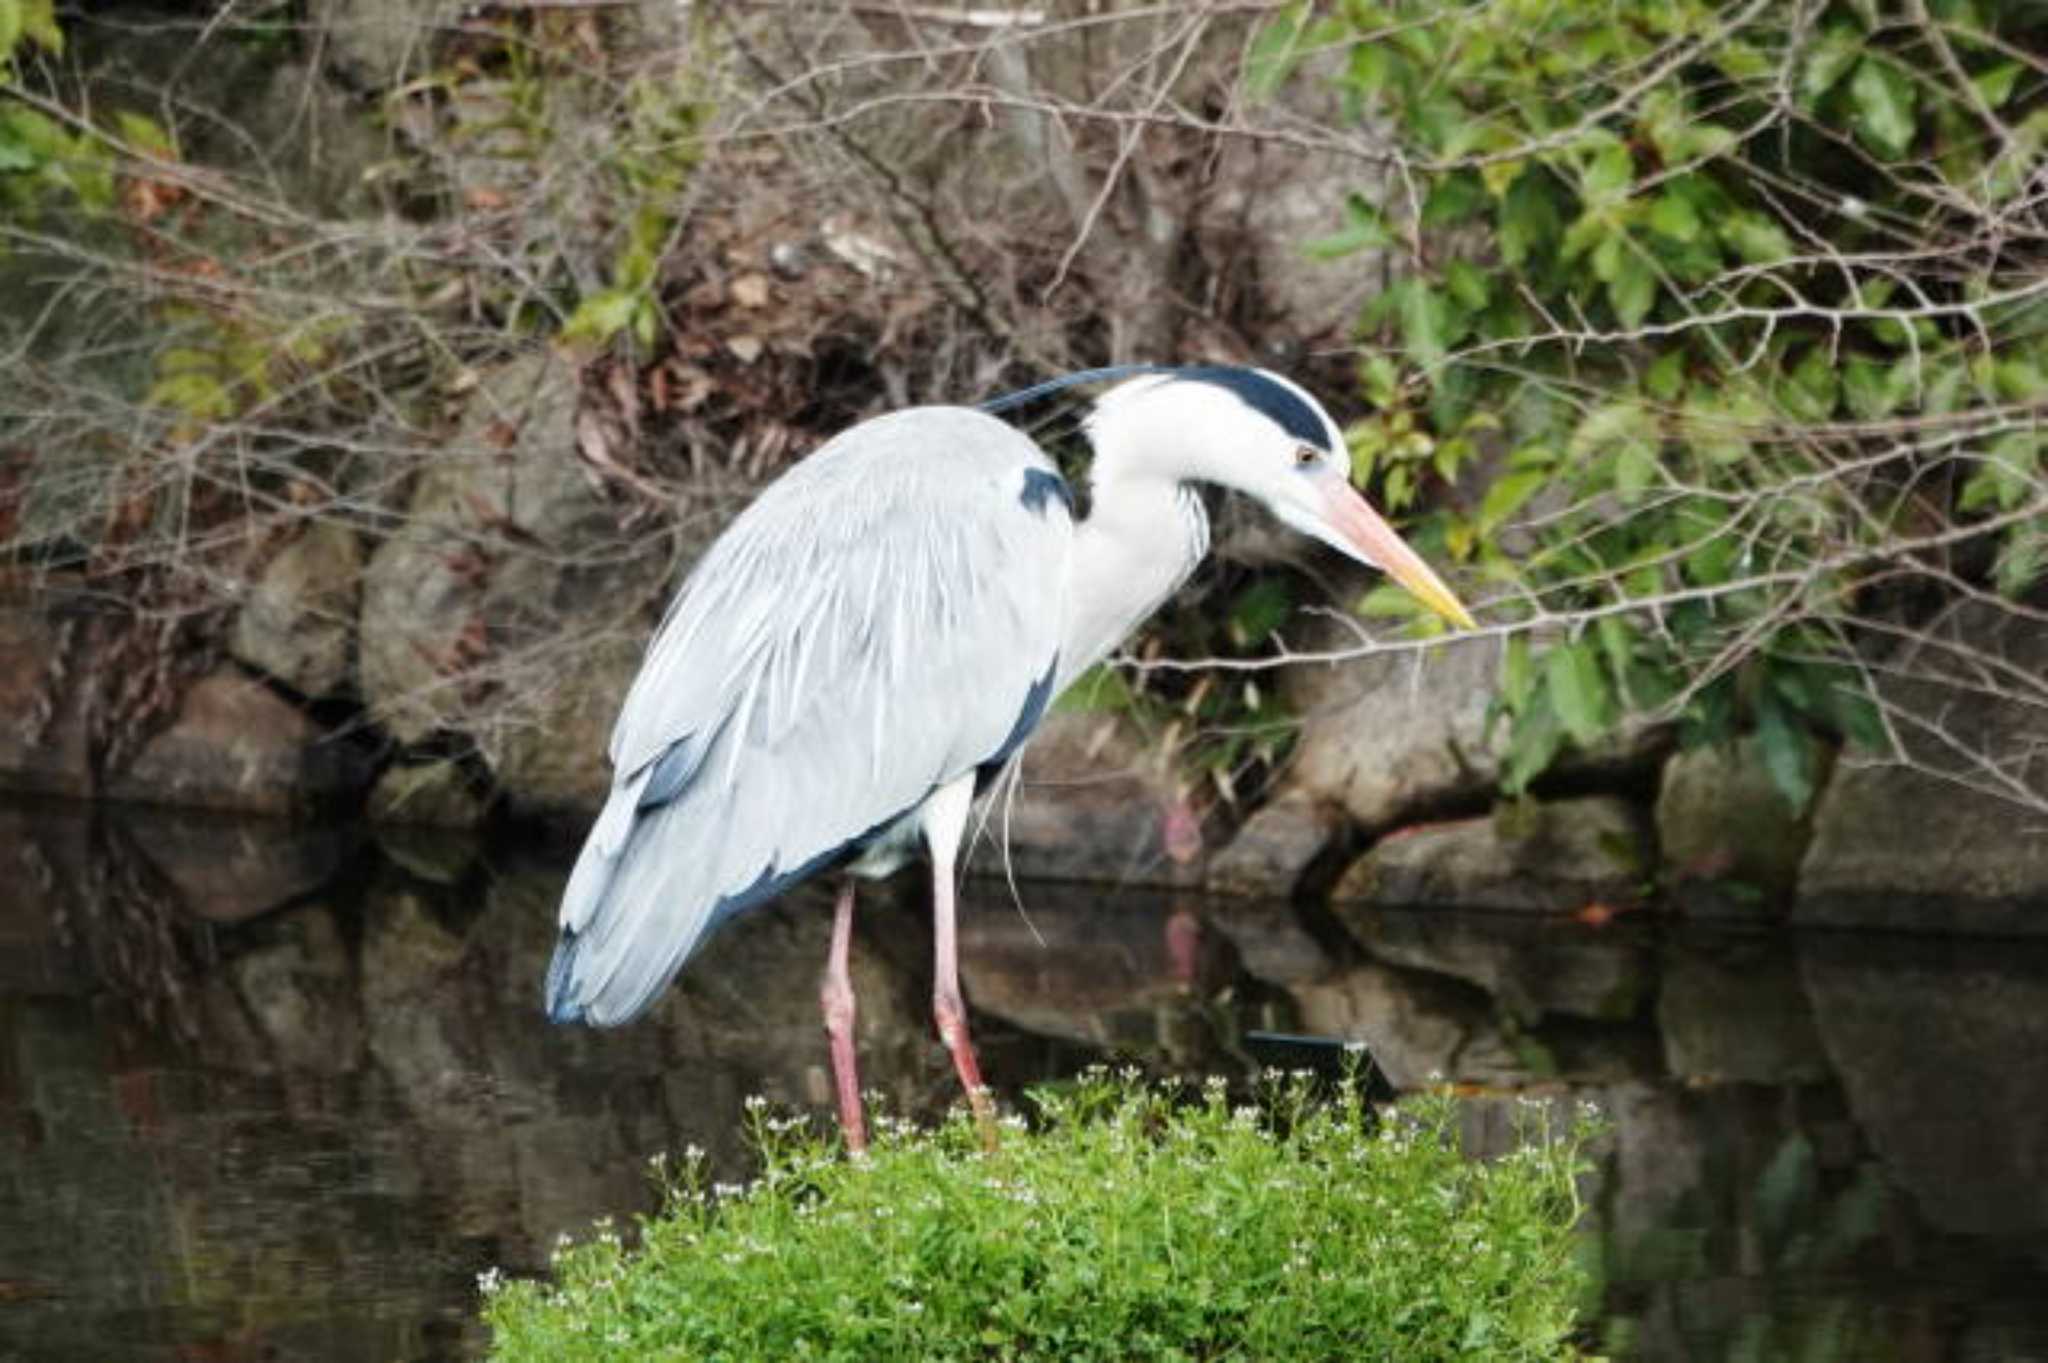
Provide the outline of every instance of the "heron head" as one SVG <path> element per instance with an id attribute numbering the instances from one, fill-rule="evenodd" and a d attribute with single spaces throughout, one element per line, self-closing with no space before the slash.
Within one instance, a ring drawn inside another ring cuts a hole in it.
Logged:
<path id="1" fill-rule="evenodd" d="M 1286 524 L 1391 577 L 1433 611 L 1463 628 L 1474 627 L 1472 616 L 1421 557 L 1412 550 L 1351 484 L 1349 451 L 1338 427 L 1313 397 L 1291 381 L 1263 369 L 1197 365 L 1144 375 L 1114 388 L 1100 400 L 1088 426 L 1099 457 L 1112 457 L 1111 476 L 1143 475 L 1214 482 L 1253 496 Z"/>

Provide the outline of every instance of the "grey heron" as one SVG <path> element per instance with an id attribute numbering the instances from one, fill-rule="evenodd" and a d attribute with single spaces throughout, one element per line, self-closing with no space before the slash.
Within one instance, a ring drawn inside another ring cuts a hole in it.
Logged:
<path id="1" fill-rule="evenodd" d="M 850 1150 L 866 1143 L 852 1041 L 856 1006 L 847 968 L 856 876 L 888 875 L 924 845 L 932 864 L 935 1024 L 989 1141 L 993 1113 L 972 1050 L 955 961 L 955 863 L 977 790 L 1018 753 L 1061 688 L 1107 655 L 1185 580 L 1208 551 L 1208 521 L 1194 482 L 1246 492 L 1287 524 L 1394 578 L 1430 608 L 1468 628 L 1472 620 L 1455 596 L 1353 488 L 1341 431 L 1307 392 L 1281 376 L 1252 368 L 1133 366 L 1067 376 L 973 408 L 926 406 L 874 417 L 839 434 L 766 487 L 709 548 L 674 597 L 624 702 L 609 747 L 615 781 L 565 888 L 545 1003 L 552 1019 L 614 1026 L 646 1010 L 714 928 L 817 872 L 844 866 L 821 995 L 840 1117 Z M 1088 414 L 1090 514 L 1077 521 L 1066 481 L 1035 441 L 992 413 L 1086 380 L 1118 379 Z"/>

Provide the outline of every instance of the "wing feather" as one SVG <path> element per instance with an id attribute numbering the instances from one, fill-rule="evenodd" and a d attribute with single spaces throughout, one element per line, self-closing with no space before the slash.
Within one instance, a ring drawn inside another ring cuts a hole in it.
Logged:
<path id="1" fill-rule="evenodd" d="M 557 1018 L 616 1024 L 644 1010 L 718 923 L 783 889 L 918 808 L 933 789 L 999 755 L 1036 721 L 1059 646 L 1072 525 L 1062 505 L 1025 501 L 1026 471 L 1052 469 L 1034 443 L 998 420 L 966 409 L 926 408 L 875 419 L 838 437 L 767 489 L 709 550 L 669 611 L 625 702 L 611 742 L 616 786 L 577 862 L 561 909 L 562 940 L 548 978 L 549 1011 Z"/>

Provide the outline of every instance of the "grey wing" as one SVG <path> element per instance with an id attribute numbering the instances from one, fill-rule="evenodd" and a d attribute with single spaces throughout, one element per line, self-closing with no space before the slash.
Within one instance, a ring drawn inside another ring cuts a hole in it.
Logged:
<path id="1" fill-rule="evenodd" d="M 1064 610 L 1071 523 L 1058 476 L 1033 443 L 998 420 L 962 409 L 930 407 L 879 418 L 846 432 L 769 487 L 713 546 L 672 605 L 625 703 L 612 740 L 615 787 L 580 856 L 561 905 L 562 937 L 547 981 L 548 1010 L 555 1019 L 617 1024 L 643 1011 L 718 923 L 807 875 L 919 806 L 934 788 L 1005 755 L 1029 734 L 1050 696 Z"/>

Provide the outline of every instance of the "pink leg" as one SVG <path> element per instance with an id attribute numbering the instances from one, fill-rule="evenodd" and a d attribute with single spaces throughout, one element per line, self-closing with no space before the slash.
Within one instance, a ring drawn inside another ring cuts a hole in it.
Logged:
<path id="1" fill-rule="evenodd" d="M 935 950 L 933 1012 L 938 1034 L 948 1049 L 978 1125 L 984 1149 L 995 1150 L 998 1141 L 993 1106 L 980 1074 L 970 1038 L 957 970 L 955 863 L 959 838 L 971 803 L 971 778 L 935 793 L 927 807 L 925 830 L 932 857 L 934 945 Z"/>
<path id="2" fill-rule="evenodd" d="M 821 991 L 821 1000 L 825 1029 L 829 1038 L 841 1125 L 849 1153 L 859 1154 L 866 1150 L 866 1133 L 858 1084 L 854 1037 L 856 1003 L 849 972 L 850 937 L 855 897 L 855 884 L 850 876 L 842 884 L 836 903 L 832 940 Z"/>

